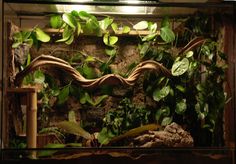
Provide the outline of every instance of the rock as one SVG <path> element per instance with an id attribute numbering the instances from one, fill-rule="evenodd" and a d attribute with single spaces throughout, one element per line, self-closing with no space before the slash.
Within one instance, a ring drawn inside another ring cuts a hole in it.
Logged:
<path id="1" fill-rule="evenodd" d="M 158 147 L 162 146 L 167 147 L 192 147 L 194 142 L 192 137 L 191 136 L 187 131 L 183 130 L 181 126 L 175 123 L 173 123 L 171 124 L 166 126 L 164 130 L 162 131 L 149 131 L 135 138 L 134 139 L 132 145 L 136 145 L 142 147 Z"/>

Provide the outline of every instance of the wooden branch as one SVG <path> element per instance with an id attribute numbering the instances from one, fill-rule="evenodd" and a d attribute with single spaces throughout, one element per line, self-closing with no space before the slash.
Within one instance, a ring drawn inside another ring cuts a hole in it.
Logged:
<path id="1" fill-rule="evenodd" d="M 115 32 L 111 30 L 109 30 L 110 32 L 108 33 L 115 35 L 124 36 L 122 35 L 126 36 L 128 35 L 135 36 L 142 35 L 142 36 L 150 34 L 150 31 L 146 30 L 131 30 L 127 33 L 123 33 L 122 30 Z M 61 29 L 46 28 L 42 30 L 45 32 L 48 33 L 61 33 L 65 30 Z M 32 31 L 32 29 L 22 29 L 28 31 Z M 155 32 L 159 35 L 160 35 L 160 31 Z M 81 33 L 81 35 L 86 35 L 88 34 Z M 89 35 L 91 35 L 90 33 Z"/>
<path id="2" fill-rule="evenodd" d="M 33 60 L 30 65 L 29 65 L 22 71 L 17 74 L 15 78 L 15 83 L 17 86 L 21 85 L 23 78 L 28 74 L 33 71 L 38 67 L 48 65 L 57 67 L 65 71 L 70 75 L 78 82 L 80 83 L 82 87 L 89 88 L 95 88 L 105 84 L 111 85 L 115 85 L 132 86 L 134 85 L 136 81 L 143 72 L 148 70 L 152 70 L 160 72 L 164 75 L 167 76 L 171 76 L 171 75 L 170 71 L 161 64 L 157 62 L 152 60 L 148 60 L 140 63 L 140 64 L 136 66 L 132 73 L 127 77 L 129 78 L 123 78 L 122 76 L 115 74 L 108 74 L 96 79 L 87 79 L 82 76 L 79 72 L 65 61 L 59 58 L 47 55 L 41 55 Z"/>
<path id="3" fill-rule="evenodd" d="M 204 44 L 204 42 L 207 40 L 205 38 L 201 37 L 197 37 L 193 39 L 192 39 L 187 45 L 180 50 L 179 54 L 183 54 L 185 52 L 189 51 L 198 46 Z"/>

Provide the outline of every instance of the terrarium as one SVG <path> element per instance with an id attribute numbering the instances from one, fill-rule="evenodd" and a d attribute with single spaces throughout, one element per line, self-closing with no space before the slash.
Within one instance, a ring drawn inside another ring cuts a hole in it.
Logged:
<path id="1" fill-rule="evenodd" d="M 92 157 L 97 156 L 129 162 L 134 161 L 171 161 L 170 156 L 192 159 L 233 163 L 235 146 L 235 3 L 219 1 L 177 1 L 173 2 L 165 1 L 129 1 L 117 0 L 109 1 L 95 0 L 91 1 L 57 0 L 35 0 L 25 1 L 5 0 L 2 4 L 2 33 L 1 106 L 1 154 L 2 160 L 16 159 L 51 160 L 88 160 Z"/>

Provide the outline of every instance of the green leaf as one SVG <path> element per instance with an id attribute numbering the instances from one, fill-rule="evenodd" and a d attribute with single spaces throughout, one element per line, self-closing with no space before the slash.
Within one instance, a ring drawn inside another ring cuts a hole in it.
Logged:
<path id="1" fill-rule="evenodd" d="M 114 20 L 108 17 L 104 19 L 100 21 L 99 20 L 99 25 L 102 30 L 104 31 L 108 28 L 109 24 L 110 26 L 113 21 Z"/>
<path id="2" fill-rule="evenodd" d="M 148 22 L 148 28 L 151 33 L 155 33 L 157 29 L 157 23 Z"/>
<path id="3" fill-rule="evenodd" d="M 204 90 L 204 86 L 201 84 L 197 84 L 197 86 L 196 87 L 199 92 L 203 92 Z"/>
<path id="4" fill-rule="evenodd" d="M 33 40 L 32 38 L 28 38 L 30 39 L 26 39 L 24 42 L 30 46 L 32 46 L 34 41 Z"/>
<path id="5" fill-rule="evenodd" d="M 86 24 L 84 25 L 82 25 L 83 33 L 92 34 L 94 34 L 100 37 L 102 36 L 102 34 L 99 24 L 99 22 L 98 22 L 96 17 L 92 16 L 90 18 L 86 20 Z"/>
<path id="6" fill-rule="evenodd" d="M 73 30 L 67 25 L 66 25 L 62 34 L 62 39 L 57 40 L 56 42 L 64 42 L 68 40 L 73 34 Z"/>
<path id="7" fill-rule="evenodd" d="M 24 41 L 28 40 L 31 34 L 31 31 L 23 31 L 21 32 L 22 36 L 22 40 Z"/>
<path id="8" fill-rule="evenodd" d="M 15 34 L 14 32 L 13 38 L 15 42 L 18 42 L 23 43 L 23 39 L 22 34 L 21 32 L 16 32 Z"/>
<path id="9" fill-rule="evenodd" d="M 161 123 L 162 126 L 166 126 L 170 124 L 171 124 L 172 120 L 172 117 L 164 117 Z"/>
<path id="10" fill-rule="evenodd" d="M 109 56 L 115 56 L 116 54 L 116 49 L 112 48 L 114 49 L 105 49 L 105 53 Z"/>
<path id="11" fill-rule="evenodd" d="M 173 42 L 175 39 L 175 35 L 173 31 L 168 27 L 162 27 L 160 31 L 160 35 L 163 40 L 167 43 Z"/>
<path id="12" fill-rule="evenodd" d="M 108 97 L 108 95 L 101 95 L 103 96 L 99 96 L 95 99 L 95 103 L 94 101 L 93 106 L 95 106 L 99 105 L 102 101 Z"/>
<path id="13" fill-rule="evenodd" d="M 79 14 L 80 19 L 85 20 L 86 20 L 90 19 L 92 15 L 91 15 L 88 13 L 84 11 L 80 11 Z"/>
<path id="14" fill-rule="evenodd" d="M 62 104 L 68 99 L 69 95 L 69 87 L 70 89 L 69 85 L 67 86 L 65 86 L 60 92 L 58 96 L 58 103 L 59 105 Z"/>
<path id="15" fill-rule="evenodd" d="M 12 44 L 12 48 L 16 48 L 23 43 L 19 42 L 16 42 Z"/>
<path id="16" fill-rule="evenodd" d="M 86 91 L 85 94 L 85 98 L 86 102 L 87 102 L 91 105 L 95 104 L 94 103 L 92 100 L 92 99 L 88 93 Z"/>
<path id="17" fill-rule="evenodd" d="M 46 42 L 50 41 L 50 36 L 42 31 L 40 28 L 36 28 L 35 30 L 36 34 L 36 38 L 42 42 Z"/>
<path id="18" fill-rule="evenodd" d="M 65 43 L 68 45 L 70 45 L 74 40 L 74 35 L 72 33 L 70 37 Z"/>
<path id="19" fill-rule="evenodd" d="M 50 23 L 51 27 L 56 29 L 61 27 L 63 23 L 63 21 L 60 15 L 54 15 L 50 17 Z"/>
<path id="20" fill-rule="evenodd" d="M 38 49 L 39 49 L 41 42 L 37 39 L 36 34 L 34 31 L 32 34 L 31 32 L 31 37 L 30 37 L 33 41 L 33 45 Z"/>
<path id="21" fill-rule="evenodd" d="M 33 75 L 34 77 L 34 82 L 37 83 L 41 84 L 44 83 L 45 79 L 45 76 L 43 72 L 39 70 L 35 71 Z"/>
<path id="22" fill-rule="evenodd" d="M 181 101 L 177 102 L 175 112 L 178 114 L 182 114 L 186 111 L 187 107 L 186 103 L 186 99 L 182 99 Z"/>
<path id="23" fill-rule="evenodd" d="M 132 27 L 136 30 L 143 30 L 148 28 L 148 22 L 146 21 L 141 21 L 139 22 Z"/>
<path id="24" fill-rule="evenodd" d="M 107 45 L 109 45 L 109 34 L 107 32 L 103 37 L 103 42 Z"/>
<path id="25" fill-rule="evenodd" d="M 115 135 L 111 133 L 109 133 L 107 128 L 105 127 L 103 128 L 102 129 L 99 133 L 97 138 L 99 143 L 102 145 L 105 145 L 109 143 L 109 142 Z"/>
<path id="26" fill-rule="evenodd" d="M 182 92 L 184 93 L 186 91 L 186 87 L 185 89 L 184 87 L 180 85 L 176 85 L 176 89 L 177 89 Z"/>
<path id="27" fill-rule="evenodd" d="M 165 117 L 169 116 L 170 112 L 170 108 L 167 106 L 165 106 L 157 110 L 156 114 L 155 115 L 156 122 L 157 120 L 159 122 L 161 117 L 165 116 L 163 117 Z"/>
<path id="28" fill-rule="evenodd" d="M 171 72 L 173 76 L 179 76 L 183 74 L 188 70 L 189 64 L 189 60 L 187 58 L 183 58 L 182 60 L 175 62 L 174 63 L 172 67 Z"/>
<path id="29" fill-rule="evenodd" d="M 82 31 L 81 25 L 78 21 L 77 23 L 77 35 L 79 36 Z"/>
<path id="30" fill-rule="evenodd" d="M 104 43 L 109 46 L 113 46 L 118 40 L 118 37 L 116 36 L 110 36 L 108 33 L 104 35 L 103 40 Z"/>
<path id="31" fill-rule="evenodd" d="M 88 93 L 87 92 L 85 93 L 81 93 L 80 96 L 80 102 L 81 104 L 85 104 L 87 101 L 87 96 L 89 96 Z M 89 98 L 90 98 L 91 97 L 89 97 Z"/>
<path id="32" fill-rule="evenodd" d="M 89 56 L 83 61 L 88 62 L 92 62 L 96 61 L 94 57 L 93 56 Z"/>
<path id="33" fill-rule="evenodd" d="M 111 26 L 114 32 L 116 33 L 118 30 L 118 24 L 116 23 L 112 23 Z"/>
<path id="34" fill-rule="evenodd" d="M 82 143 L 67 143 L 66 146 L 69 147 L 82 147 Z"/>
<path id="35" fill-rule="evenodd" d="M 79 12 L 75 10 L 74 10 L 70 12 L 72 13 L 71 14 L 76 17 L 79 17 Z"/>
<path id="36" fill-rule="evenodd" d="M 76 20 L 73 15 L 68 13 L 64 13 L 62 17 L 63 21 L 69 25 L 74 31 L 76 28 L 77 23 Z"/>
<path id="37" fill-rule="evenodd" d="M 86 63 L 83 65 L 83 73 L 85 74 L 86 78 L 91 79 L 95 77 L 95 73 L 93 69 L 94 68 L 89 67 Z"/>
<path id="38" fill-rule="evenodd" d="M 129 26 L 123 26 L 123 28 L 122 32 L 125 33 L 129 33 L 131 29 L 130 28 Z"/>
<path id="39" fill-rule="evenodd" d="M 45 144 L 44 148 L 64 148 L 66 146 L 63 144 L 58 144 L 50 143 L 46 145 Z"/>
<path id="40" fill-rule="evenodd" d="M 157 35 L 156 33 L 152 33 L 154 34 L 149 34 L 141 39 L 143 40 L 141 41 L 150 41 L 154 39 Z"/>
<path id="41" fill-rule="evenodd" d="M 166 16 L 162 19 L 161 26 L 162 27 L 166 27 L 170 28 L 170 22 L 168 17 Z"/>
<path id="42" fill-rule="evenodd" d="M 57 127 L 62 129 L 63 130 L 67 133 L 72 134 L 83 137 L 84 138 L 89 140 L 93 139 L 92 135 L 86 131 L 82 128 L 81 129 L 80 125 L 74 122 L 67 121 L 63 121 L 56 124 Z"/>
<path id="43" fill-rule="evenodd" d="M 194 51 L 188 51 L 186 54 L 187 59 L 188 58 L 192 57 L 194 53 L 192 52 Z"/>
<path id="44" fill-rule="evenodd" d="M 31 62 L 31 55 L 29 53 L 27 56 L 26 66 L 28 66 Z"/>
<path id="45" fill-rule="evenodd" d="M 139 45 L 140 54 L 142 58 L 145 56 L 150 49 L 150 44 L 148 43 L 143 43 L 145 44 Z"/>
<path id="46" fill-rule="evenodd" d="M 109 39 L 109 45 L 113 45 L 118 41 L 118 37 L 116 36 L 110 36 Z"/>
<path id="47" fill-rule="evenodd" d="M 170 86 L 166 86 L 161 89 L 157 88 L 153 93 L 153 98 L 155 101 L 159 101 L 164 98 L 169 94 L 170 90 Z"/>

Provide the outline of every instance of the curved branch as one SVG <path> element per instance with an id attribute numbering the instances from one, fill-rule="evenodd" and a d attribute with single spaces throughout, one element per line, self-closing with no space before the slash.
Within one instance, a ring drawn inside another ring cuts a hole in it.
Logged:
<path id="1" fill-rule="evenodd" d="M 79 72 L 68 63 L 65 61 L 59 58 L 47 55 L 41 55 L 33 60 L 30 65 L 29 65 L 22 71 L 17 74 L 15 78 L 15 82 L 16 86 L 21 84 L 24 77 L 28 74 L 33 71 L 38 67 L 48 65 L 57 67 L 65 71 L 70 75 L 78 82 L 79 82 L 82 87 L 89 88 L 93 88 L 98 87 L 105 84 L 111 85 L 115 85 L 132 86 L 134 85 L 136 81 L 143 72 L 148 70 L 152 70 L 160 72 L 164 75 L 167 76 L 171 76 L 171 75 L 170 71 L 161 64 L 155 61 L 151 60 L 149 60 L 142 62 L 138 65 L 135 68 L 132 72 L 128 77 L 129 78 L 123 78 L 122 76 L 114 74 L 108 74 L 96 79 L 87 79 L 82 76 Z"/>

